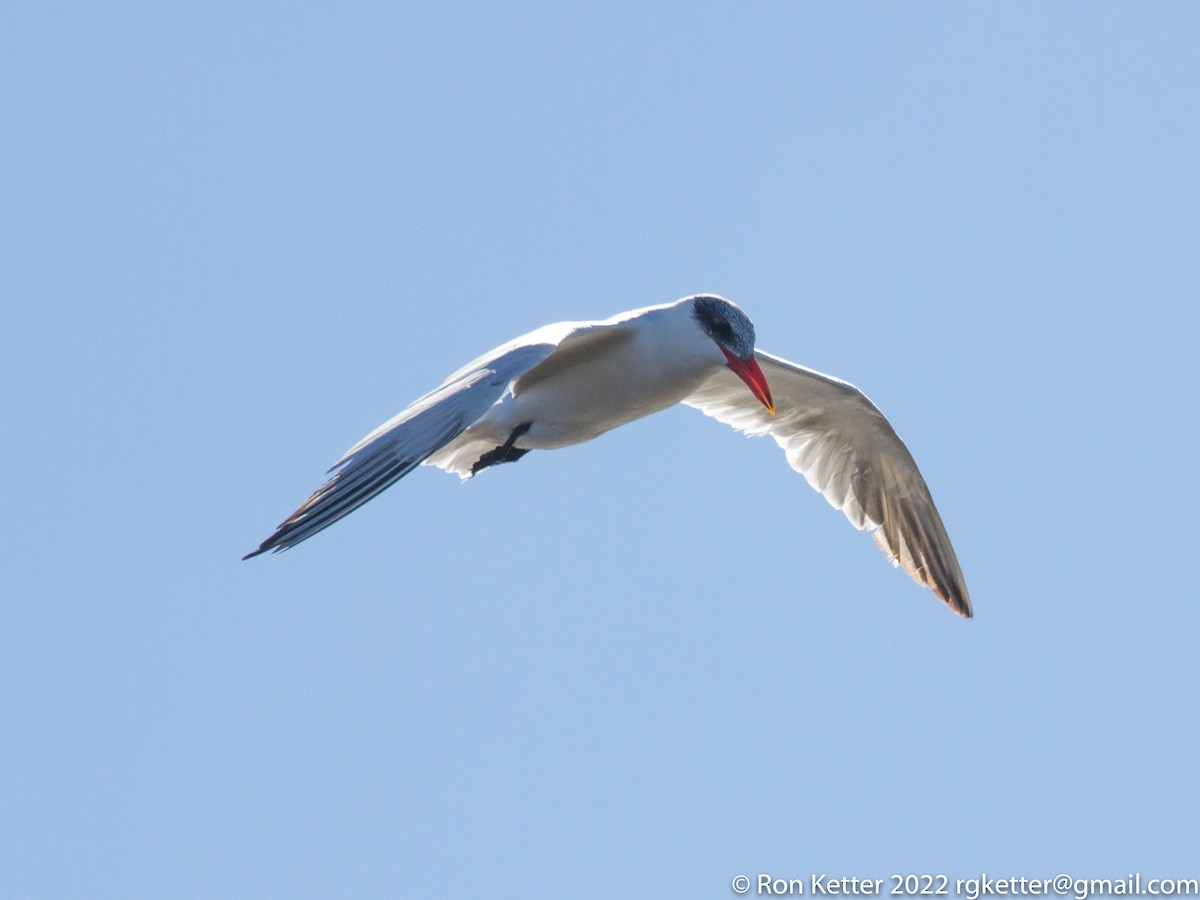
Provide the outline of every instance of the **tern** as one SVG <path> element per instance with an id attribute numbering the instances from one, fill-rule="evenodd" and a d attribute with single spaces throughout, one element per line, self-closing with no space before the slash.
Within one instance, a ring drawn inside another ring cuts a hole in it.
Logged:
<path id="1" fill-rule="evenodd" d="M 858 529 L 870 531 L 884 554 L 963 617 L 972 617 L 971 601 L 958 561 L 929 490 L 910 452 L 880 410 L 852 384 L 755 349 L 755 326 L 737 305 L 717 295 L 704 294 L 619 314 L 602 321 L 552 323 L 513 340 L 472 361 L 355 444 L 330 468 L 328 480 L 245 559 L 297 545 L 350 513 L 420 465 L 432 465 L 466 479 L 499 464 L 515 462 L 532 450 L 549 450 L 584 442 L 617 427 L 682 402 L 749 435 L 770 435 L 784 451 L 788 462 Z"/>

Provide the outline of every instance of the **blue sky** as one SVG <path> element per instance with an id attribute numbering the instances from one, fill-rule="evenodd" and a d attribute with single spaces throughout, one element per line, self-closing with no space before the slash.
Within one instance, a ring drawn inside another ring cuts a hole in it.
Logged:
<path id="1" fill-rule="evenodd" d="M 0 16 L 3 460 L 0 590 L 0 892 L 7 896 L 728 896 L 734 875 L 859 875 L 1194 877 L 1200 837 L 1194 534 L 1200 203 L 1200 9 L 1191 4 L 516 4 L 8 5 Z M 422 469 L 334 528 L 285 555 L 240 562 L 357 439 L 476 354 L 547 321 L 593 318 L 705 290 L 730 296 L 755 320 L 761 348 L 855 382 L 886 412 L 921 464 L 958 551 L 978 616 L 965 623 L 898 572 L 792 471 L 771 441 L 750 441 L 688 409 L 672 410 L 576 448 L 532 455 L 468 483 Z"/>

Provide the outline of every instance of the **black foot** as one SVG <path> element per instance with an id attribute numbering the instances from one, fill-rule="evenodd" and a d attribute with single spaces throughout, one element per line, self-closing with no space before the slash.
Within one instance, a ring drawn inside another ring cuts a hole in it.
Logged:
<path id="1" fill-rule="evenodd" d="M 516 461 L 530 451 L 526 449 L 519 449 L 514 447 L 515 441 L 529 430 L 531 423 L 526 423 L 515 427 L 504 444 L 484 454 L 472 467 L 471 472 L 472 476 L 489 467 L 497 464 Z"/>

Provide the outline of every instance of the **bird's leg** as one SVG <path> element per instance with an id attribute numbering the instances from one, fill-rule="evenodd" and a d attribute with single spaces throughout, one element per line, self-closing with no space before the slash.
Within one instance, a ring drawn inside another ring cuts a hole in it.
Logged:
<path id="1" fill-rule="evenodd" d="M 524 423 L 514 428 L 504 444 L 482 455 L 478 461 L 472 466 L 471 475 L 477 474 L 484 469 L 497 464 L 517 461 L 530 450 L 515 448 L 515 441 L 530 429 L 532 423 Z"/>

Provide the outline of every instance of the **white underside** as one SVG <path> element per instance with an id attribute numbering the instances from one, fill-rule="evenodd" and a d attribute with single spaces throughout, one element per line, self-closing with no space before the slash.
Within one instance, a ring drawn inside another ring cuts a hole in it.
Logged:
<path id="1" fill-rule="evenodd" d="M 541 377 L 538 367 L 518 379 L 484 415 L 424 462 L 468 478 L 479 457 L 505 443 L 520 426 L 530 426 L 515 442 L 516 449 L 550 450 L 588 441 L 609 430 L 678 404 L 725 362 L 709 339 L 696 340 L 693 353 L 680 353 L 678 333 L 669 319 L 656 329 L 654 315 L 642 315 L 636 329 L 623 327 L 620 323 L 605 323 L 578 337 L 565 340 L 545 364 L 555 367 L 552 377 Z M 604 352 L 591 352 L 588 342 L 604 342 Z M 572 349 L 571 340 L 577 340 L 582 349 Z M 670 352 L 659 344 L 671 340 Z"/>

